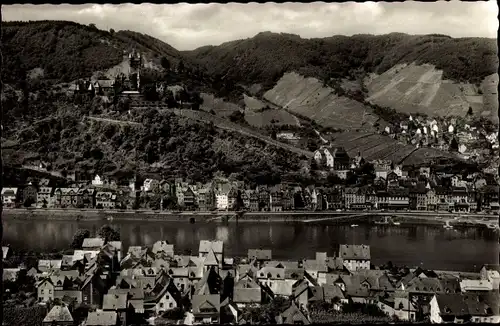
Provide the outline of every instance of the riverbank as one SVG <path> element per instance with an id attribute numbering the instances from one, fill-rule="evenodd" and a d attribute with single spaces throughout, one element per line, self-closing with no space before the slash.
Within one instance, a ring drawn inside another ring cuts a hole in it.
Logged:
<path id="1" fill-rule="evenodd" d="M 297 211 L 275 212 L 246 212 L 242 213 L 232 212 L 203 212 L 199 211 L 177 212 L 137 210 L 109 210 L 87 209 L 4 209 L 3 218 L 7 220 L 31 220 L 96 221 L 104 220 L 113 221 L 135 221 L 139 220 L 150 221 L 204 223 L 228 223 L 239 222 L 246 223 L 251 222 L 282 223 L 343 224 L 376 224 L 381 226 L 394 224 L 380 224 L 383 217 L 389 216 L 400 225 L 418 225 L 441 226 L 448 222 L 451 226 L 464 227 L 486 227 L 491 224 L 498 226 L 498 218 L 493 215 L 419 211 L 390 212 L 378 211 Z"/>

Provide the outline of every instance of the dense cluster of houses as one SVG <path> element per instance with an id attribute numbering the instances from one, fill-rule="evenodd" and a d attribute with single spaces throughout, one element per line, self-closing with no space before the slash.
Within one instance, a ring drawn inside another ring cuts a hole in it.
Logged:
<path id="1" fill-rule="evenodd" d="M 39 260 L 37 268 L 33 267 L 26 273 L 36 279 L 38 304 L 47 306 L 48 312 L 43 324 L 68 325 L 73 323 L 72 311 L 82 304 L 90 308 L 83 325 L 125 325 L 142 320 L 152 321 L 163 318 L 175 319 L 184 324 L 219 323 L 252 323 L 244 318 L 245 309 L 268 303 L 278 297 L 290 299 L 290 306 L 278 313 L 277 323 L 312 323 L 309 306 L 314 303 L 325 302 L 332 304 L 335 310 L 342 311 L 341 306 L 352 303 L 376 305 L 389 316 L 399 320 L 418 321 L 426 317 L 437 323 L 463 321 L 500 323 L 498 292 L 500 277 L 500 265 L 484 265 L 480 273 L 443 272 L 418 269 L 393 270 L 375 269 L 371 263 L 370 247 L 365 245 L 340 245 L 338 252 L 331 257 L 324 252 L 316 254 L 316 258 L 291 261 L 274 260 L 270 249 L 250 249 L 246 257 L 237 259 L 225 257 L 223 241 L 200 240 L 198 255 L 177 255 L 174 246 L 166 241 L 158 241 L 150 247 L 131 246 L 126 253 L 120 241 L 105 242 L 103 238 L 85 238 L 81 249 L 58 260 Z M 23 266 L 16 269 L 5 269 L 4 279 L 14 280 Z M 8 257 L 10 247 L 3 247 L 4 256 Z"/>
<path id="2" fill-rule="evenodd" d="M 414 118 L 410 115 L 407 121 L 401 121 L 399 125 L 385 127 L 382 133 L 407 144 L 411 144 L 417 147 L 431 147 L 446 151 L 450 150 L 451 139 L 455 139 L 457 147 L 454 150 L 462 154 L 465 159 L 481 156 L 481 150 L 489 150 L 487 149 L 475 148 L 473 144 L 478 140 L 483 139 L 490 143 L 492 148 L 498 150 L 499 146 L 498 137 L 498 132 L 489 133 L 486 131 L 470 125 L 463 121 L 456 118 L 451 118 L 448 120 L 438 121 L 435 119 Z"/>
<path id="3" fill-rule="evenodd" d="M 150 177 L 139 184 L 136 179 L 131 180 L 128 186 L 119 186 L 116 181 L 97 175 L 91 180 L 76 181 L 69 187 L 50 187 L 46 179 L 19 187 L 7 187 L 2 189 L 2 200 L 5 207 L 68 208 L 126 209 L 181 210 L 218 211 L 237 210 L 257 211 L 326 210 L 363 210 L 367 209 L 394 210 L 456 211 L 465 212 L 488 211 L 497 212 L 499 208 L 498 185 L 494 179 L 485 174 L 477 173 L 456 174 L 434 171 L 429 166 L 409 169 L 383 161 L 374 161 L 375 177 L 373 182 L 360 186 L 335 185 L 330 187 L 311 186 L 303 187 L 295 184 L 280 184 L 272 186 L 260 186 L 250 190 L 242 181 L 231 181 L 225 178 L 216 178 L 208 183 L 188 183 L 181 179 L 170 181 Z M 349 159 L 341 148 L 325 148 L 315 157 L 334 170 L 339 179 L 346 178 L 352 170 L 352 165 L 358 166 L 363 163 L 361 157 Z"/>

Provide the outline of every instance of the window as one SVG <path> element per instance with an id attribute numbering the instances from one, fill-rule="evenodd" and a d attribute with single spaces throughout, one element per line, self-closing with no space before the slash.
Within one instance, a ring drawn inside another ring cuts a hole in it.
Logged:
<path id="1" fill-rule="evenodd" d="M 164 304 L 162 303 L 160 303 L 160 308 L 163 308 L 164 306 Z"/>
<path id="2" fill-rule="evenodd" d="M 173 303 L 169 303 L 169 307 L 172 308 L 173 307 Z"/>
<path id="3" fill-rule="evenodd" d="M 167 301 L 168 300 L 170 299 L 170 298 L 168 294 L 166 296 Z"/>

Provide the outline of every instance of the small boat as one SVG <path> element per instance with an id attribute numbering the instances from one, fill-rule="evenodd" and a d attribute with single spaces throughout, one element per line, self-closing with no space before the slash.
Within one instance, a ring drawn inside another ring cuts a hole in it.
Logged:
<path id="1" fill-rule="evenodd" d="M 487 227 L 488 229 L 497 230 L 499 229 L 499 226 L 492 224 L 487 224 Z"/>
<path id="2" fill-rule="evenodd" d="M 392 224 L 397 226 L 401 224 L 400 222 L 392 222 L 394 223 Z"/>
<path id="3" fill-rule="evenodd" d="M 106 219 L 109 221 L 112 221 L 113 219 L 113 217 L 112 216 L 108 216 Z"/>
<path id="4" fill-rule="evenodd" d="M 355 224 L 352 224 L 351 227 L 357 227 L 359 225 Z"/>
<path id="5" fill-rule="evenodd" d="M 447 222 L 442 226 L 446 229 L 453 229 L 453 226 L 449 224 L 449 221 L 445 221 Z"/>

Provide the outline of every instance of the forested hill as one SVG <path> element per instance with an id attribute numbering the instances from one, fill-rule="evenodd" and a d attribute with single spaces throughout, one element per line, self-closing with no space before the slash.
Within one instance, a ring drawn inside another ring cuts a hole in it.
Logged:
<path id="1" fill-rule="evenodd" d="M 4 83 L 17 83 L 23 72 L 32 70 L 36 68 L 43 72 L 44 79 L 65 82 L 81 78 L 89 77 L 93 72 L 110 68 L 122 62 L 124 54 L 135 49 L 148 56 L 152 60 L 159 60 L 165 56 L 173 65 L 184 59 L 177 50 L 162 41 L 146 35 L 129 31 L 102 31 L 91 25 L 86 25 L 65 21 L 31 21 L 29 22 L 2 22 L 2 49 L 3 59 L 2 79 Z"/>
<path id="2" fill-rule="evenodd" d="M 496 73 L 498 64 L 497 45 L 495 39 L 479 38 L 453 38 L 443 35 L 410 35 L 398 33 L 376 36 L 372 35 L 336 36 L 319 39 L 304 39 L 297 35 L 266 32 L 247 39 L 228 42 L 218 46 L 205 46 L 195 50 L 183 53 L 204 66 L 210 75 L 220 75 L 248 85 L 260 83 L 271 87 L 285 72 L 295 71 L 306 76 L 316 77 L 320 79 L 345 77 L 363 72 L 371 72 L 382 73 L 400 63 L 432 64 L 438 69 L 443 70 L 443 78 L 477 84 L 487 76 Z"/>

